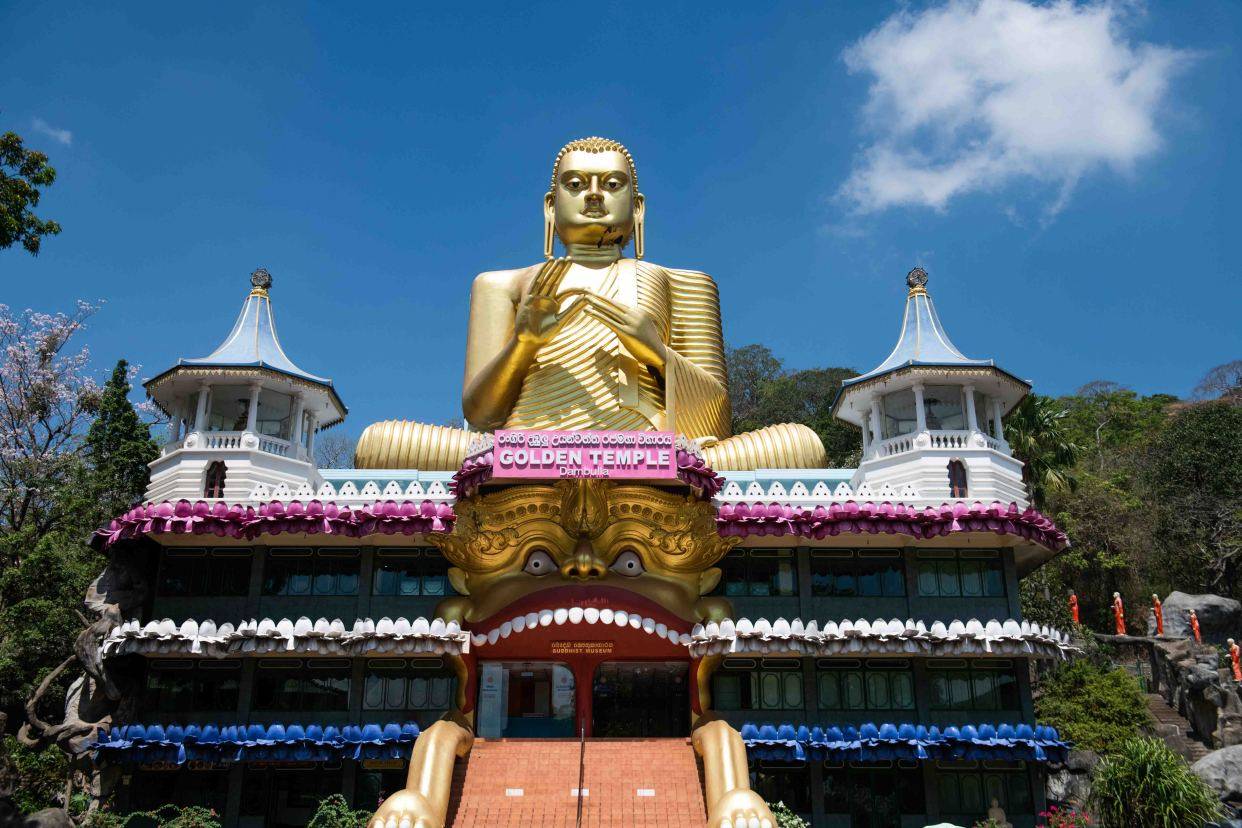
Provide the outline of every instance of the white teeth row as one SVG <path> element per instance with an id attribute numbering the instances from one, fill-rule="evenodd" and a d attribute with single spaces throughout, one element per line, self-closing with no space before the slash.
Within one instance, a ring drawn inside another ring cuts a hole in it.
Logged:
<path id="1" fill-rule="evenodd" d="M 691 643 L 691 635 L 670 628 L 665 624 L 643 616 L 621 610 L 575 607 L 546 609 L 516 617 L 499 625 L 486 634 L 476 633 L 472 635 L 473 645 L 495 644 L 498 640 L 507 638 L 512 634 L 539 627 L 559 626 L 567 624 L 608 625 L 631 628 L 666 639 L 672 643 L 687 646 Z"/>

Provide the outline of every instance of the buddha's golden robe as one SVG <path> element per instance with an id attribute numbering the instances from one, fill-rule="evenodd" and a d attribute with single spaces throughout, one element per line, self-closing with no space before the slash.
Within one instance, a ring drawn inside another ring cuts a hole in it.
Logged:
<path id="1" fill-rule="evenodd" d="M 503 426 L 512 429 L 595 429 L 672 431 L 703 442 L 705 459 L 715 470 L 822 467 L 826 462 L 821 441 L 809 427 L 785 423 L 730 438 L 730 410 L 717 287 L 712 279 L 704 273 L 666 268 L 642 260 L 620 259 L 591 290 L 626 307 L 639 307 L 653 320 L 667 349 L 664 370 L 660 376 L 634 359 L 608 326 L 585 312 L 572 317 L 540 350 L 522 382 L 520 393 Z M 357 468 L 411 468 L 451 471 L 459 467 L 469 448 L 471 433 L 461 429 L 402 421 L 385 421 L 366 428 L 354 454 Z"/>

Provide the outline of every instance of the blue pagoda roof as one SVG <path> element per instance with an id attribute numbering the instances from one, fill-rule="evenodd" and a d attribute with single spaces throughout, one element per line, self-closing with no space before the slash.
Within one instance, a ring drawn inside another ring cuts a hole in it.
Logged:
<path id="1" fill-rule="evenodd" d="M 932 300 L 926 289 L 927 275 L 923 269 L 915 267 L 906 278 L 909 289 L 899 339 L 893 350 L 881 364 L 860 376 L 843 381 L 842 387 L 846 388 L 910 366 L 960 367 L 996 367 L 992 359 L 969 359 L 953 344 L 939 319 Z"/>
<path id="2" fill-rule="evenodd" d="M 330 388 L 333 381 L 309 373 L 297 366 L 285 353 L 277 335 L 269 291 L 272 279 L 265 269 L 258 269 L 252 276 L 252 288 L 230 333 L 220 345 L 209 355 L 200 358 L 178 359 L 178 365 L 205 367 L 254 367 L 267 369 Z"/>

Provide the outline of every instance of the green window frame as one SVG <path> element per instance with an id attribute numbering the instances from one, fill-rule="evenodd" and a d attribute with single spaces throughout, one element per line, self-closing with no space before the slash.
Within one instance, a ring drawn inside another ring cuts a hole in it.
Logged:
<path id="1" fill-rule="evenodd" d="M 717 593 L 730 597 L 796 597 L 798 593 L 797 570 L 795 550 L 788 548 L 750 548 L 733 550 L 719 563 L 723 573 Z"/>
<path id="2" fill-rule="evenodd" d="M 821 659 L 817 661 L 816 689 L 819 709 L 827 711 L 864 711 L 869 710 L 902 711 L 915 710 L 916 703 L 913 673 L 907 660 L 844 661 Z"/>
<path id="3" fill-rule="evenodd" d="M 443 659 L 429 659 L 374 659 L 367 662 L 363 683 L 362 710 L 367 711 L 446 711 L 451 707 L 456 684 L 456 677 L 444 673 Z"/>
<path id="4" fill-rule="evenodd" d="M 245 597 L 249 590 L 252 555 L 250 549 L 212 548 L 171 548 L 164 550 L 160 560 L 157 593 L 160 597 Z"/>
<path id="5" fill-rule="evenodd" d="M 814 597 L 906 597 L 906 590 L 904 560 L 898 550 L 812 550 L 810 559 L 811 591 Z"/>
<path id="6" fill-rule="evenodd" d="M 1033 806 L 1030 780 L 1024 762 L 939 762 L 936 773 L 941 813 L 978 815 L 987 811 L 994 797 L 1008 814 L 1028 813 Z"/>
<path id="7" fill-rule="evenodd" d="M 420 596 L 442 597 L 456 594 L 449 582 L 447 574 L 449 566 L 447 559 L 435 548 L 418 548 L 376 551 L 372 583 L 372 595 L 405 597 Z"/>
<path id="8" fill-rule="evenodd" d="M 918 597 L 967 598 L 1005 597 L 1006 593 L 1003 563 L 998 550 L 962 550 L 941 552 L 923 552 L 918 555 L 916 577 Z"/>
<path id="9" fill-rule="evenodd" d="M 357 549 L 337 549 L 284 548 L 268 550 L 262 592 L 264 596 L 296 597 L 301 596 L 358 596 L 360 569 L 360 555 Z"/>
<path id="10" fill-rule="evenodd" d="M 255 672 L 253 707 L 255 711 L 308 713 L 317 712 L 348 712 L 352 673 L 351 662 L 347 659 L 260 659 Z"/>
<path id="11" fill-rule="evenodd" d="M 824 763 L 822 774 L 822 799 L 826 813 L 832 815 L 849 814 L 853 825 L 869 828 L 901 828 L 901 816 L 920 815 L 927 813 L 922 772 L 919 763 L 911 761 L 883 762 Z"/>
<path id="12" fill-rule="evenodd" d="M 234 711 L 238 708 L 242 665 L 241 661 L 236 659 L 198 661 L 183 659 L 170 660 L 154 659 L 149 661 L 141 709 L 163 713 L 190 713 L 198 711 Z"/>
<path id="13" fill-rule="evenodd" d="M 798 659 L 777 659 L 728 659 L 713 678 L 713 700 L 715 708 L 734 710 L 803 710 L 805 702 L 802 669 Z"/>
<path id="14" fill-rule="evenodd" d="M 962 660 L 941 660 L 933 659 L 928 661 L 927 668 L 929 708 L 934 711 L 982 711 L 1015 710 L 1020 708 L 1018 682 L 1014 662 L 1000 659 Z"/>

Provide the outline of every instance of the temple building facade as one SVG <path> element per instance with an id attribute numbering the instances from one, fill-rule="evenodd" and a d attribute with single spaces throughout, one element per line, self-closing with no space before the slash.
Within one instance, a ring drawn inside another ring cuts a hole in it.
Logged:
<path id="1" fill-rule="evenodd" d="M 1065 758 L 1067 743 L 1035 719 L 1030 683 L 1039 664 L 1073 654 L 1066 635 L 1022 620 L 1018 582 L 1066 546 L 1066 535 L 1033 508 L 1001 423 L 1031 388 L 990 360 L 965 358 L 942 327 L 922 269 L 912 270 L 897 345 L 876 368 L 844 383 L 833 413 L 860 429 L 861 461 L 856 469 L 825 468 L 815 433 L 795 423 L 738 436 L 720 432 L 728 421 L 718 310 L 710 277 L 619 257 L 627 241 L 641 242 L 641 201 L 632 160 L 620 145 L 584 138 L 558 155 L 548 203 L 548 252 L 558 238 L 571 255 L 536 266 L 512 288 L 511 333 L 540 301 L 566 318 L 538 335 L 518 373 L 486 374 L 510 351 L 467 362 L 466 430 L 393 421 L 366 430 L 355 469 L 317 468 L 314 437 L 348 413 L 332 382 L 295 366 L 276 337 L 271 275 L 257 270 L 233 330 L 210 356 L 184 360 L 145 383 L 148 394 L 172 421 L 145 500 L 95 534 L 111 563 L 94 590 L 112 622 L 98 641 L 95 672 L 117 686 L 117 704 L 79 749 L 96 763 L 118 809 L 143 810 L 168 802 L 212 806 L 229 826 L 304 826 L 321 798 L 338 791 L 384 826 L 443 825 L 774 825 L 769 807 L 779 800 L 814 826 L 969 826 L 997 808 L 1018 828 L 1035 826 L 1048 766 Z M 553 367 L 578 359 L 571 345 L 608 361 L 623 387 L 567 402 L 559 428 Z M 556 204 L 578 198 L 597 223 L 628 208 L 638 221 L 617 222 L 616 255 L 596 263 Z M 624 313 L 627 296 L 642 309 L 650 294 L 705 315 L 686 331 L 651 303 L 654 337 Z M 469 348 L 487 345 L 473 306 Z M 557 289 L 585 298 L 588 283 L 598 295 L 576 309 Z M 424 468 L 376 465 L 400 457 L 420 459 Z M 898 308 L 874 311 L 881 327 Z"/>

